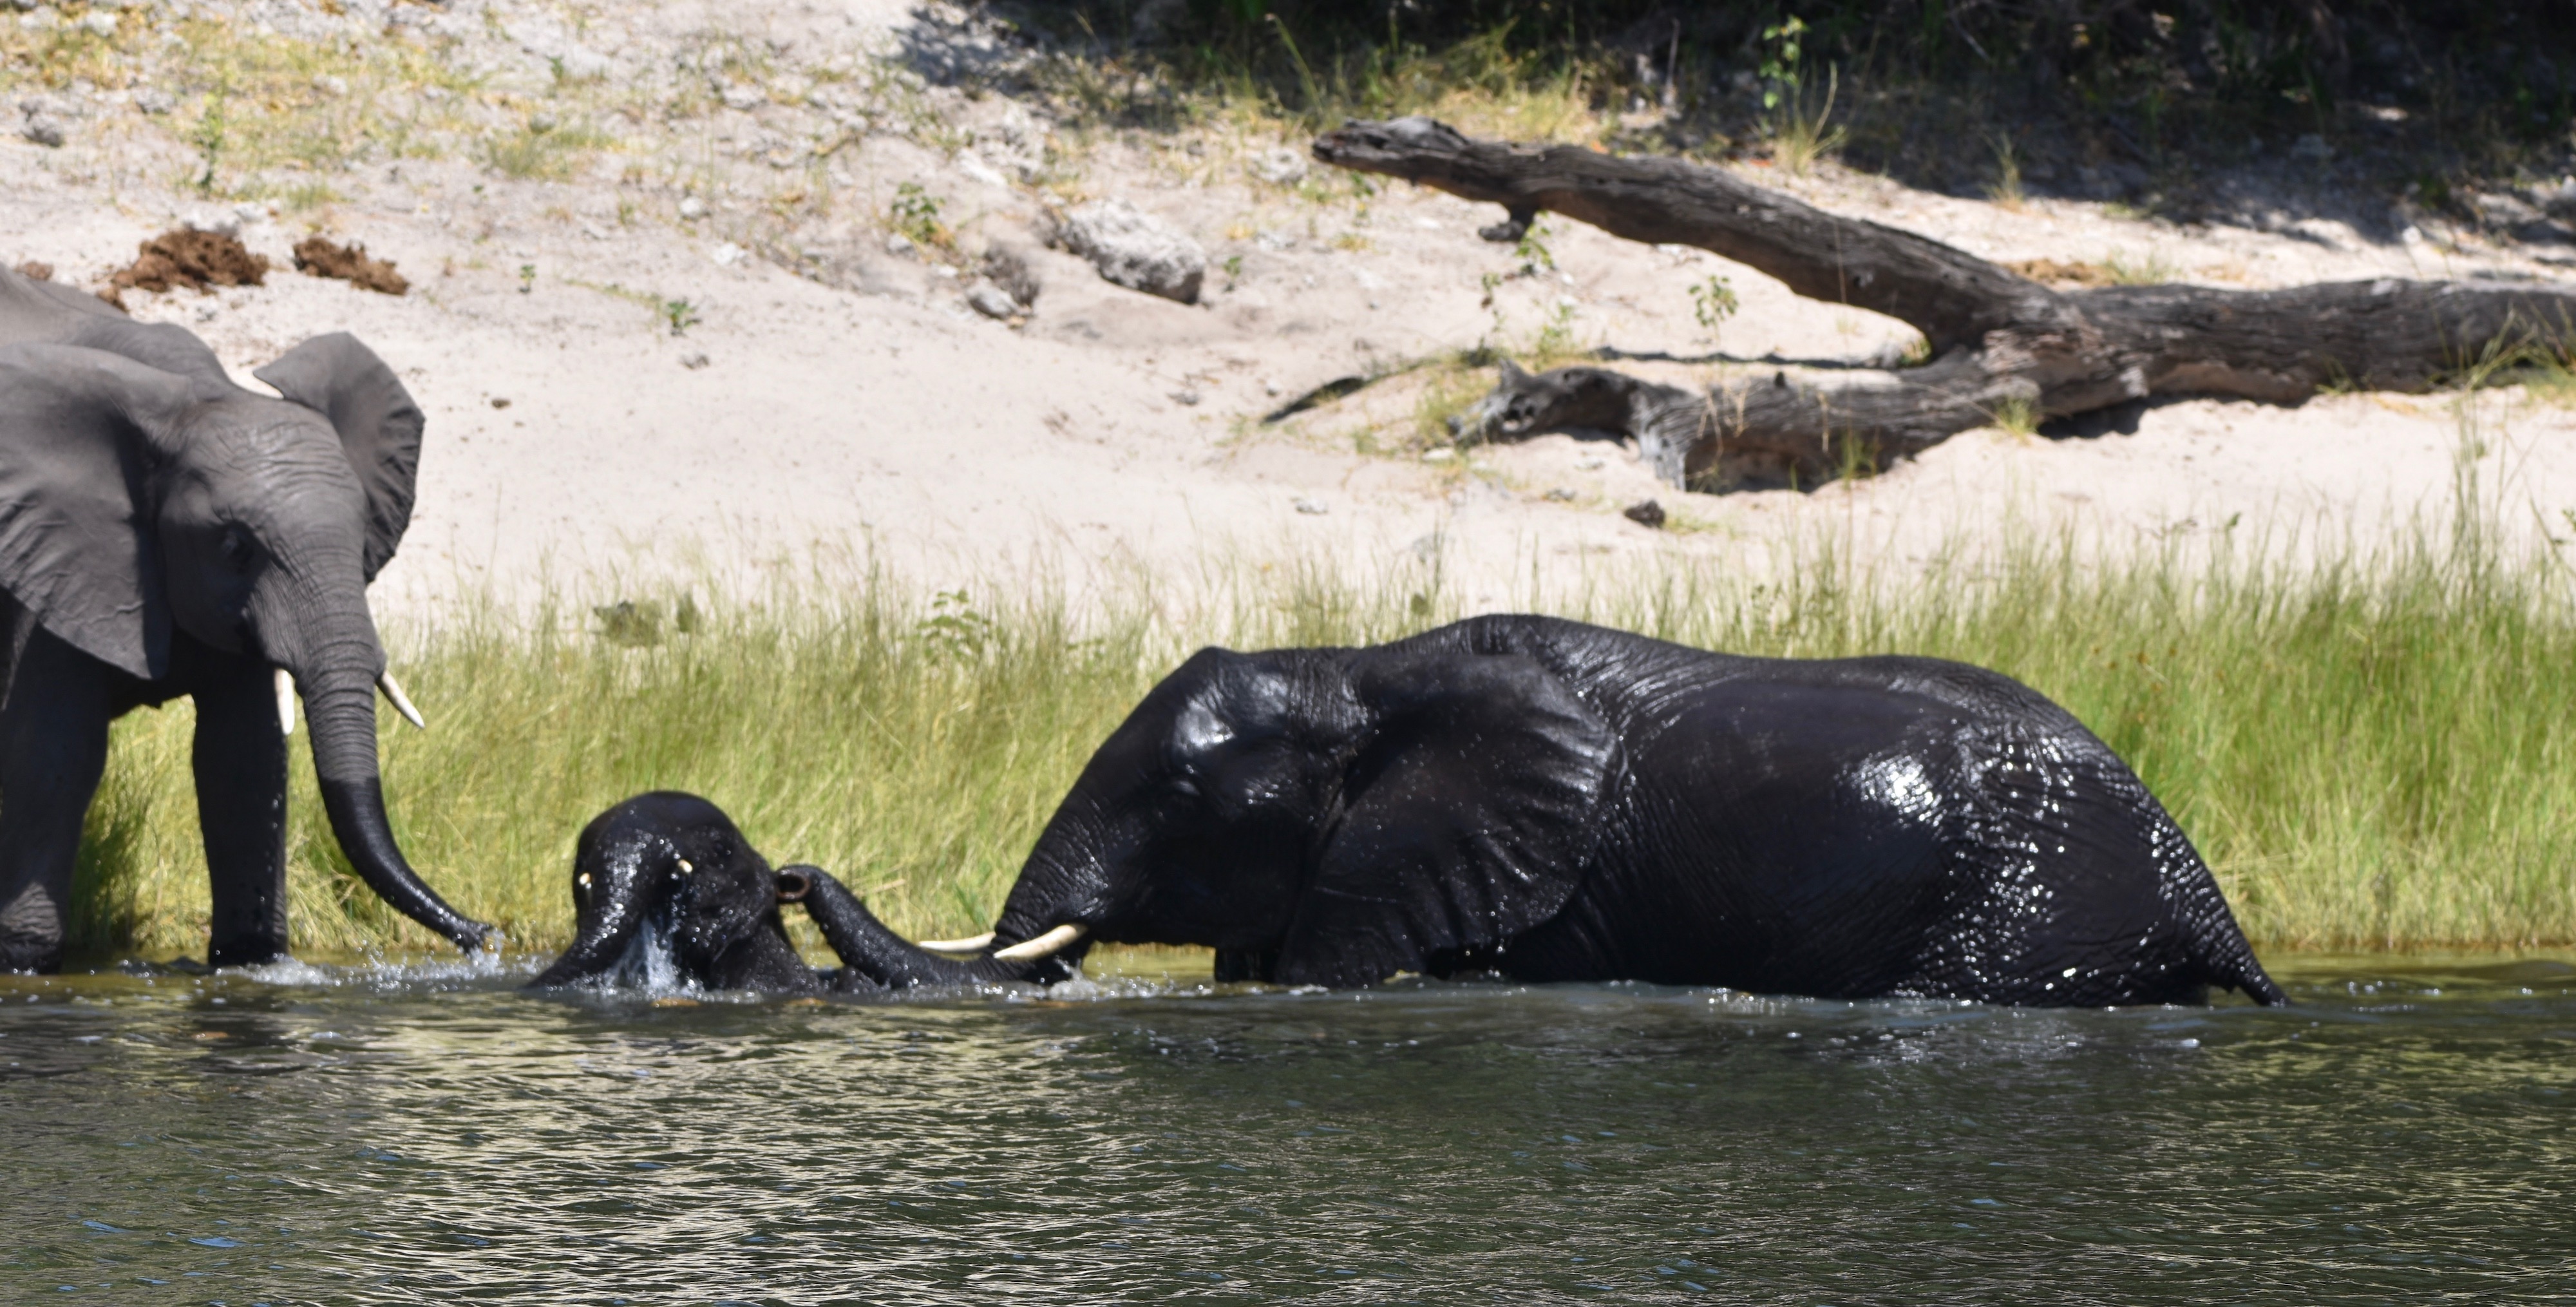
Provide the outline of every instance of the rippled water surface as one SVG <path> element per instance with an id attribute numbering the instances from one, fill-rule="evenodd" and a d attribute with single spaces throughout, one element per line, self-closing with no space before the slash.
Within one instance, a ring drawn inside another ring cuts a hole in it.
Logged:
<path id="1" fill-rule="evenodd" d="M 1212 1301 L 2253 1302 L 2299 1304 L 2576 1296 L 2576 970 L 2558 962 L 2376 962 L 2286 966 L 2297 1008 L 2051 1012 L 1912 1004 L 1839 1004 L 1624 986 L 1401 985 L 1356 995 L 1221 991 L 1193 981 L 1127 980 L 1062 999 L 963 995 L 876 1005 L 522 996 L 507 977 L 364 969 L 0 980 L 0 1300 L 151 1302 L 919 1303 Z"/>

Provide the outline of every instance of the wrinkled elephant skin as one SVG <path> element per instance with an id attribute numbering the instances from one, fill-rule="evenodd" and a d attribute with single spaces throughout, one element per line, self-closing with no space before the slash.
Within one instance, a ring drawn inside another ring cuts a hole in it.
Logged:
<path id="1" fill-rule="evenodd" d="M 1498 975 L 1526 981 L 1632 980 L 1849 999 L 1900 995 L 2048 1006 L 2200 1002 L 2214 985 L 2280 1003 L 2193 846 L 2129 768 L 2068 713 L 2016 681 L 1975 667 L 1915 657 L 1783 661 L 1726 656 L 1554 618 L 1479 617 L 1378 648 L 1201 652 L 1157 686 L 1096 752 L 1037 841 L 995 927 L 987 958 L 1076 958 L 1091 940 L 1212 946 L 1219 978 L 1350 987 L 1404 973 Z"/>
<path id="2" fill-rule="evenodd" d="M 377 762 L 375 697 L 386 668 L 365 588 L 394 552 L 411 510 L 423 415 L 389 367 L 345 333 L 308 339 L 256 374 L 285 397 L 272 399 L 234 385 L 209 349 L 184 328 L 136 323 L 89 296 L 0 269 L 0 971 L 54 971 L 63 963 L 71 881 L 84 816 L 104 772 L 109 720 L 133 708 L 191 696 L 198 712 L 192 764 L 212 895 L 211 962 L 223 966 L 276 960 L 288 951 L 284 849 L 287 756 L 277 674 L 288 673 L 301 696 L 325 809 L 344 854 L 367 885 L 404 914 L 471 952 L 491 930 L 455 911 L 413 873 L 390 832 Z"/>
<path id="3" fill-rule="evenodd" d="M 800 864 L 773 870 L 726 814 L 703 797 L 660 790 L 630 798 L 597 816 L 579 836 L 572 875 L 577 938 L 531 988 L 600 987 L 766 992 L 774 994 L 865 993 L 926 984 L 962 985 L 1024 977 L 1024 969 L 987 961 L 961 962 L 919 952 L 883 926 L 848 889 L 822 869 Z M 788 937 L 780 909 L 782 903 L 801 904 L 845 966 L 820 972 L 804 963 Z"/>

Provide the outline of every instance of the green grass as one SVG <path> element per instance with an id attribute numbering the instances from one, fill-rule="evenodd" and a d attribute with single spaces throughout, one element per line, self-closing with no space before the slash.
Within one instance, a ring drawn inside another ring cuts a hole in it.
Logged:
<path id="1" fill-rule="evenodd" d="M 1666 562 L 1578 587 L 1579 600 L 1534 605 L 1708 647 L 1804 657 L 1899 651 L 1953 657 L 2007 671 L 2064 703 L 2134 764 L 2205 851 L 2250 933 L 2269 947 L 2355 949 L 2525 947 L 2576 944 L 2576 601 L 2557 555 L 2500 544 L 2492 510 L 2397 535 L 2395 545 L 2311 551 L 2305 564 L 2218 531 L 2116 564 L 2088 563 L 2070 540 L 2033 538 L 1936 560 L 1927 576 L 1871 582 L 1846 549 L 1818 541 L 1768 583 L 1730 562 Z M 1434 565 L 1352 582 L 1313 565 L 1212 565 L 1187 596 L 1140 579 L 1103 599 L 1034 579 L 1003 593 L 922 593 L 879 571 L 814 576 L 760 596 L 696 597 L 678 622 L 678 595 L 640 596 L 609 631 L 587 602 L 515 618 L 484 608 L 393 634 L 397 667 L 433 724 L 419 734 L 386 714 L 387 786 L 401 840 L 431 882 L 466 911 L 503 923 L 518 950 L 557 949 L 569 931 L 568 863 L 574 834 L 601 807 L 646 787 L 692 788 L 723 803 L 773 859 L 812 859 L 842 874 L 901 931 L 964 935 L 989 923 L 1030 841 L 1092 748 L 1157 676 L 1202 642 L 1249 646 L 1382 641 L 1459 615 Z M 185 764 L 190 711 L 182 704 L 123 719 L 82 862 L 75 919 L 86 950 L 201 953 L 206 895 Z M 340 865 L 298 755 L 291 909 L 298 950 L 316 955 L 433 944 L 380 906 Z"/>

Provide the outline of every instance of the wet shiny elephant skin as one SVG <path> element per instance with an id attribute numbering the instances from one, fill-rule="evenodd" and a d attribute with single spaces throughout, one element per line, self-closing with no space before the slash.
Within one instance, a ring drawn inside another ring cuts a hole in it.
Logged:
<path id="1" fill-rule="evenodd" d="M 236 386 L 208 346 L 182 327 L 137 323 L 88 295 L 0 268 L 0 972 L 58 970 L 68 944 L 71 879 L 85 813 L 103 776 L 110 719 L 135 707 L 191 697 L 198 715 L 192 761 L 211 896 L 210 961 L 221 966 L 282 958 L 289 948 L 285 872 L 287 752 L 280 727 L 300 694 L 322 800 L 341 851 L 370 889 L 404 914 L 469 951 L 482 946 L 491 928 L 454 910 L 410 868 L 390 831 L 378 766 L 375 703 L 379 683 L 397 700 L 365 593 L 407 528 L 425 419 L 391 368 L 353 337 L 337 333 L 306 340 L 255 373 L 279 398 Z"/>
<path id="2" fill-rule="evenodd" d="M 846 887 L 824 870 L 806 864 L 773 868 L 721 809 L 701 796 L 659 790 L 623 801 L 597 816 L 579 836 L 571 880 L 576 913 L 576 940 L 530 987 L 608 986 L 664 990 L 683 988 L 787 994 L 866 993 L 925 984 L 958 985 L 1065 974 L 1058 968 L 1042 976 L 998 962 L 952 960 L 919 951 L 885 928 Z M 818 970 L 802 960 L 787 933 L 780 906 L 801 904 L 845 966 Z"/>
<path id="3" fill-rule="evenodd" d="M 1408 972 L 1555 981 L 1627 979 L 1834 998 L 1921 996 L 2047 1006 L 2201 1002 L 2213 986 L 2280 1002 L 2193 846 L 2129 768 L 2069 714 L 2024 685 L 1977 667 L 1907 656 L 1815 661 L 1736 658 L 1559 619 L 1494 615 L 1379 647 L 1199 653 L 1154 689 L 1090 760 L 1029 856 L 986 949 L 1074 956 L 1091 940 L 1212 946 L 1220 978 L 1348 987 Z"/>

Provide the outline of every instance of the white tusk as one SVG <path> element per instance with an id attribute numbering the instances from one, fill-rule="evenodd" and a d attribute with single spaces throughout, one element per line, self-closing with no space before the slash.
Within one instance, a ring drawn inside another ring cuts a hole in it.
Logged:
<path id="1" fill-rule="evenodd" d="M 279 725 L 283 736 L 292 736 L 296 721 L 296 688 L 292 675 L 285 669 L 281 667 L 274 670 L 274 686 Z"/>
<path id="2" fill-rule="evenodd" d="M 1015 962 L 1042 959 L 1062 950 L 1080 940 L 1086 933 L 1085 927 L 1077 924 L 1062 924 L 1037 937 L 991 954 L 994 960 Z"/>
<path id="3" fill-rule="evenodd" d="M 979 953 L 990 945 L 995 935 L 989 932 L 978 936 L 952 940 L 920 941 L 915 947 L 932 952 L 962 954 Z"/>
<path id="4" fill-rule="evenodd" d="M 425 730 L 425 721 L 388 669 L 380 675 L 376 684 L 397 712 L 415 728 Z"/>

